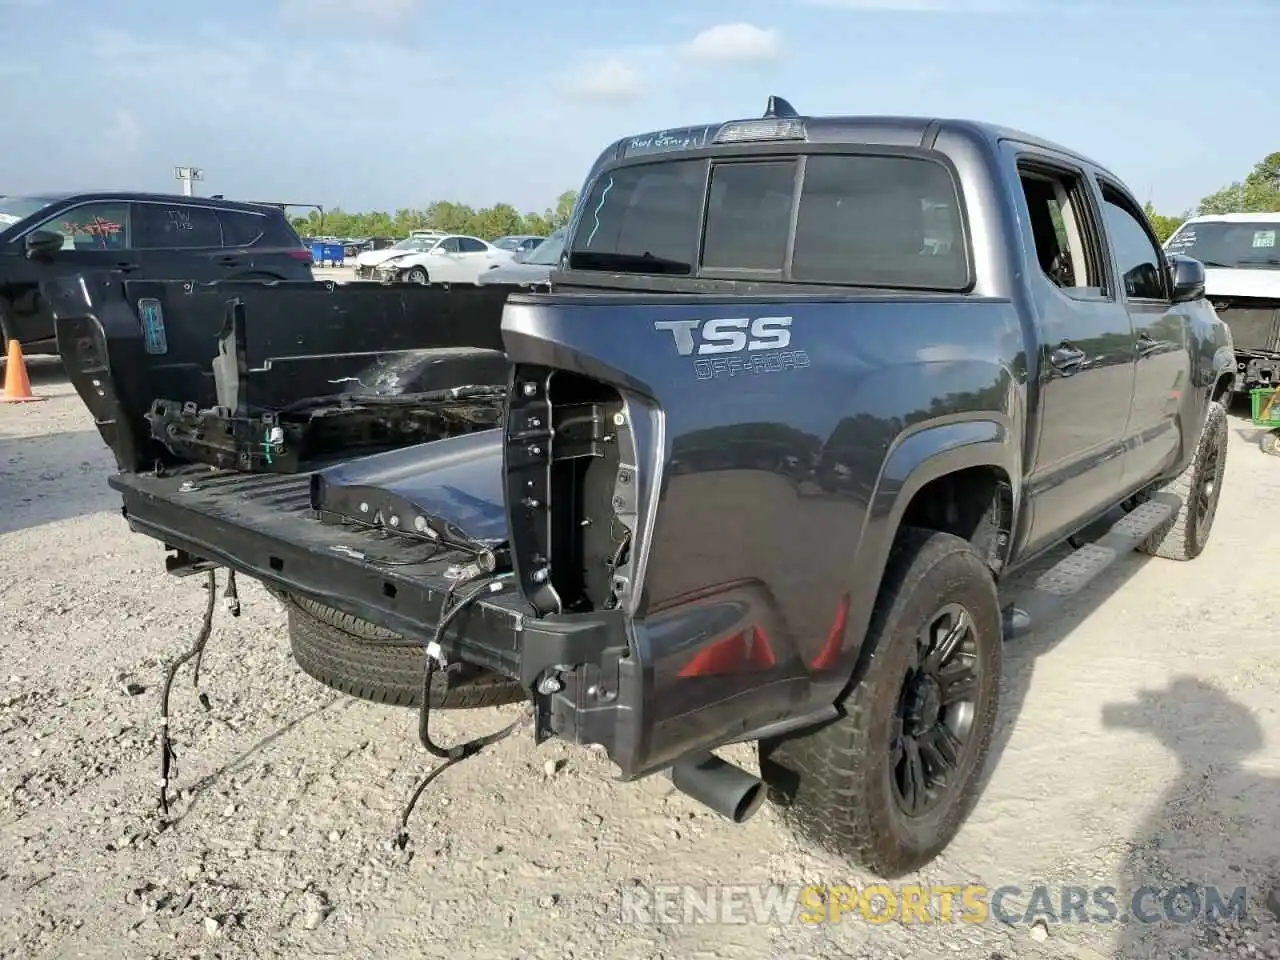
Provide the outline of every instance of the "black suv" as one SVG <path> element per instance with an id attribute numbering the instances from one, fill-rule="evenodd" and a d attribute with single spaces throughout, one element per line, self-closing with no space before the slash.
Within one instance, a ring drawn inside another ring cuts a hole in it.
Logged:
<path id="1" fill-rule="evenodd" d="M 124 271 L 130 279 L 237 280 L 313 280 L 312 256 L 278 207 L 216 199 L 156 194 L 92 192 L 0 197 L 0 344 L 9 338 L 20 340 L 26 353 L 56 353 L 53 323 L 37 292 L 40 282 L 94 268 Z"/>

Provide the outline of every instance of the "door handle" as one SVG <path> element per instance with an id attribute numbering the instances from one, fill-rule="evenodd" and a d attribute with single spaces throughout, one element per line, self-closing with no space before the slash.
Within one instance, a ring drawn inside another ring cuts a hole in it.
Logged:
<path id="1" fill-rule="evenodd" d="M 221 265 L 232 266 L 239 266 L 242 262 L 242 258 L 234 256 L 219 256 L 218 261 Z"/>
<path id="2" fill-rule="evenodd" d="M 131 272 L 140 269 L 140 265 L 136 263 L 126 262 L 122 262 L 114 264 L 114 269 L 123 272 Z"/>
<path id="3" fill-rule="evenodd" d="M 1064 340 L 1059 346 L 1051 352 L 1049 358 L 1051 365 L 1065 375 L 1070 375 L 1078 371 L 1086 358 L 1086 353 Z"/>
<path id="4" fill-rule="evenodd" d="M 1137 348 L 1139 357 L 1145 357 L 1159 350 L 1161 346 L 1160 342 L 1151 338 L 1147 332 L 1143 330 L 1137 342 Z"/>

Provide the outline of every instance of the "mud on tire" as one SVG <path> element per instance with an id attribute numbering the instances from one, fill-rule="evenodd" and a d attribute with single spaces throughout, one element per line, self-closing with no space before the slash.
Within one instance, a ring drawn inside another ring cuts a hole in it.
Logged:
<path id="1" fill-rule="evenodd" d="M 782 809 L 782 819 L 803 838 L 885 878 L 899 877 L 930 862 L 951 842 L 975 804 L 996 715 L 1002 658 L 1001 618 L 994 579 L 988 567 L 965 539 L 910 527 L 901 531 L 891 554 L 866 641 L 870 656 L 843 702 L 841 718 L 806 735 L 760 742 L 760 765 L 772 802 Z M 918 778 L 903 779 L 904 771 L 946 771 L 933 763 L 946 736 L 936 727 L 959 717 L 953 695 L 967 670 L 971 689 L 962 731 L 947 747 L 954 765 L 931 801 L 931 788 L 918 792 L 909 785 L 925 783 Z M 918 686 L 943 680 L 934 693 L 916 694 Z M 926 798 L 921 806 L 904 799 L 907 794 Z M 969 626 L 958 641 L 948 642 L 967 621 Z"/>
<path id="2" fill-rule="evenodd" d="M 286 609 L 292 654 L 301 669 L 315 680 L 340 692 L 376 703 L 417 708 L 421 705 L 424 647 L 393 632 L 304 597 L 283 594 L 280 598 Z M 454 663 L 433 676 L 430 705 L 434 709 L 464 709 L 496 706 L 521 701 L 526 696 L 518 682 L 469 664 Z"/>
<path id="3" fill-rule="evenodd" d="M 1193 559 L 1201 553 L 1207 543 L 1215 517 L 1225 471 L 1229 439 L 1227 412 L 1222 403 L 1211 400 L 1192 460 L 1181 474 L 1150 489 L 1139 500 L 1149 494 L 1166 491 L 1176 494 L 1182 501 L 1182 506 L 1177 514 L 1137 547 L 1140 552 L 1159 557 L 1183 561 Z"/>

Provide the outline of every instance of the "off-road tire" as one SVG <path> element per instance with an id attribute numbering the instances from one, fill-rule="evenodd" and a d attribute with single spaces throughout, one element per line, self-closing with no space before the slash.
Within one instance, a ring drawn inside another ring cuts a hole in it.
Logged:
<path id="1" fill-rule="evenodd" d="M 282 598 L 287 612 L 291 650 L 297 664 L 309 676 L 332 689 L 367 701 L 394 706 L 420 708 L 424 665 L 424 646 L 404 639 L 398 634 L 305 598 L 290 595 Z M 434 709 L 464 709 L 498 706 L 526 699 L 520 683 L 471 664 L 453 663 L 433 675 L 430 706 Z"/>
<path id="2" fill-rule="evenodd" d="M 993 574 L 967 541 L 952 535 L 908 527 L 900 532 L 891 553 L 866 639 L 866 656 L 856 675 L 859 679 L 843 699 L 841 718 L 808 734 L 760 742 L 760 764 L 772 804 L 780 808 L 783 821 L 804 839 L 887 879 L 897 878 L 930 862 L 951 842 L 975 805 L 997 712 L 1002 650 L 1000 609 Z M 961 603 L 971 616 L 980 676 L 969 736 L 955 782 L 937 808 L 912 823 L 900 809 L 894 796 L 891 727 L 916 634 L 938 609 L 950 603 Z"/>
<path id="3" fill-rule="evenodd" d="M 1182 561 L 1194 559 L 1202 552 L 1209 539 L 1218 506 L 1225 470 L 1229 441 L 1227 411 L 1221 402 L 1211 400 L 1191 463 L 1177 476 L 1153 486 L 1138 499 L 1144 499 L 1147 495 L 1166 491 L 1176 494 L 1182 501 L 1180 511 L 1137 547 L 1138 551 L 1153 556 Z M 1212 483 L 1209 510 L 1201 517 L 1196 510 L 1196 503 L 1207 483 Z"/>

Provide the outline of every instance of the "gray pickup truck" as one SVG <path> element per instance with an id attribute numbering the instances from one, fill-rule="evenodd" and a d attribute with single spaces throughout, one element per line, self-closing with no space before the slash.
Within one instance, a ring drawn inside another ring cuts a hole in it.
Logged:
<path id="1" fill-rule="evenodd" d="M 1162 251 L 1131 192 L 1108 170 L 1072 151 L 1019 132 L 974 122 L 886 117 L 804 117 L 775 97 L 763 117 L 644 134 L 610 144 L 589 173 L 549 292 L 284 284 L 148 284 L 96 276 L 48 289 L 69 374 L 121 465 L 112 480 L 132 529 L 168 544 L 175 575 L 226 568 L 260 579 L 287 607 L 293 650 L 303 670 L 350 694 L 421 709 L 423 742 L 430 709 L 529 699 L 536 737 L 603 745 L 625 781 L 666 770 L 679 788 L 737 822 L 771 798 L 801 834 L 887 877 L 922 867 L 946 847 L 973 807 L 996 716 L 1003 649 L 1129 550 L 1185 561 L 1202 552 L 1212 527 L 1228 451 L 1224 405 L 1236 375 L 1229 333 L 1203 298 L 1203 265 Z M 1003 610 L 996 585 L 1012 571 L 1069 540 L 1075 550 Z M 759 743 L 759 777 L 710 751 L 743 740 Z"/>

